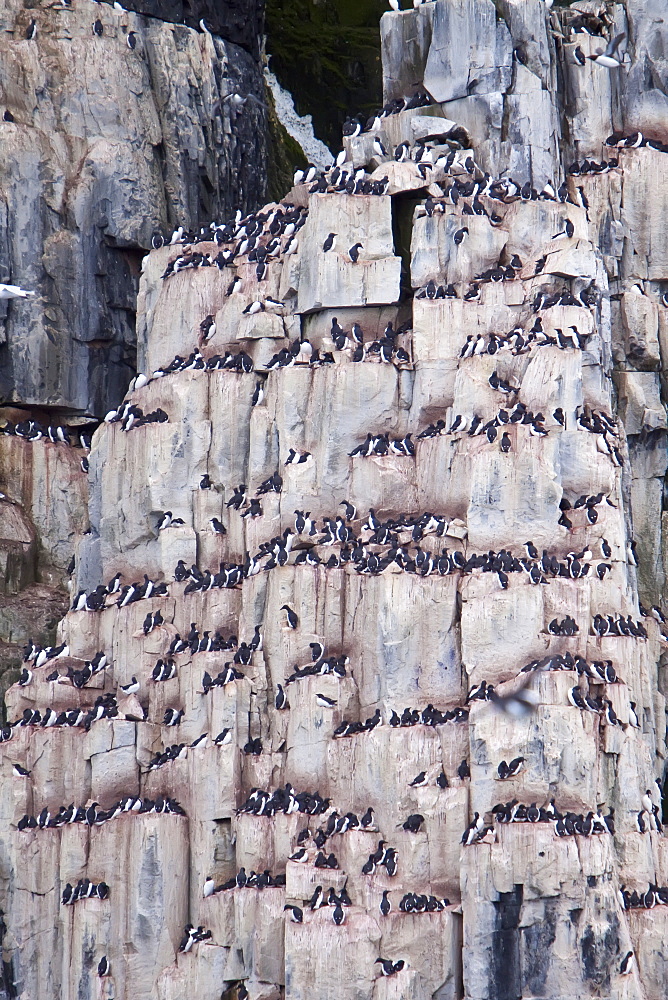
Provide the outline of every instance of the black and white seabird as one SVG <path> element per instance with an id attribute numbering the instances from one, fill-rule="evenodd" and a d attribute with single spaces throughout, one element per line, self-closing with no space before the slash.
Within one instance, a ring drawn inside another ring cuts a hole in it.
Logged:
<path id="1" fill-rule="evenodd" d="M 626 37 L 626 33 L 622 32 L 614 37 L 609 43 L 605 49 L 600 49 L 594 54 L 586 57 L 599 65 L 609 69 L 619 68 L 621 65 L 621 60 L 615 55 L 616 51 L 620 44 Z"/>
<path id="2" fill-rule="evenodd" d="M 290 707 L 288 701 L 287 696 L 281 684 L 279 682 L 277 685 L 277 692 L 275 698 L 275 708 L 278 710 L 282 710 L 286 709 Z"/>
<path id="3" fill-rule="evenodd" d="M 136 49 L 137 41 L 137 36 L 135 32 L 129 31 L 127 37 L 127 46 L 132 50 Z"/>
<path id="4" fill-rule="evenodd" d="M 621 962 L 619 974 L 623 976 L 628 975 L 632 972 L 634 965 L 635 957 L 633 951 L 628 951 Z"/>
<path id="5" fill-rule="evenodd" d="M 137 680 L 136 676 L 133 675 L 130 682 L 125 685 L 120 685 L 120 690 L 126 695 L 130 695 L 134 694 L 138 692 L 140 687 L 139 683 Z"/>
<path id="6" fill-rule="evenodd" d="M 298 627 L 299 623 L 299 619 L 296 613 L 286 604 L 281 607 L 280 610 L 284 610 L 286 612 L 287 622 L 288 627 L 294 630 Z"/>
<path id="7" fill-rule="evenodd" d="M 404 968 L 405 964 L 404 960 L 400 960 L 395 963 L 388 959 L 378 958 L 374 964 L 381 964 L 381 972 L 383 976 L 390 976 L 399 972 Z"/>
<path id="8" fill-rule="evenodd" d="M 359 250 L 363 248 L 363 245 L 360 241 L 351 247 L 348 251 L 348 255 L 349 259 L 352 263 L 357 263 L 359 258 Z"/>

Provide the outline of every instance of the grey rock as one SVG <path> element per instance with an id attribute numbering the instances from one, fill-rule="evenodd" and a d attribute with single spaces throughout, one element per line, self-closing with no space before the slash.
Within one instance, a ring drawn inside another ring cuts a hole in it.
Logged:
<path id="1" fill-rule="evenodd" d="M 37 37 L 29 44 L 23 37 L 31 18 L 15 3 L 0 16 L 3 56 L 0 86 L 14 122 L 2 121 L 0 241 L 1 279 L 35 291 L 35 298 L 0 304 L 1 395 L 4 399 L 31 405 L 44 404 L 100 416 L 123 395 L 135 365 L 134 313 L 139 264 L 154 232 L 229 217 L 238 204 L 251 208 L 264 198 L 266 112 L 262 76 L 252 56 L 231 42 L 179 26 L 106 7 L 98 11 L 105 26 L 102 37 L 92 35 L 92 8 L 85 2 L 68 8 L 46 10 L 37 17 Z M 128 29 L 137 32 L 137 47 L 130 51 L 124 38 Z M 92 84 L 82 91 L 79 82 L 84 73 Z M 244 103 L 237 107 L 233 95 L 240 95 Z M 48 72 L 48 100 L 44 87 Z"/>

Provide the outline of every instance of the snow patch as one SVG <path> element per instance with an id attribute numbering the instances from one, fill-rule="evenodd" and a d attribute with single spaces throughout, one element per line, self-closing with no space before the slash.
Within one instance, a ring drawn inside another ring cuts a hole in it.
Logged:
<path id="1" fill-rule="evenodd" d="M 333 156 L 328 147 L 314 135 L 311 115 L 299 116 L 296 112 L 292 95 L 282 87 L 275 76 L 269 69 L 265 68 L 265 78 L 274 98 L 277 116 L 289 135 L 298 142 L 309 162 L 320 168 L 328 167 L 333 162 Z"/>

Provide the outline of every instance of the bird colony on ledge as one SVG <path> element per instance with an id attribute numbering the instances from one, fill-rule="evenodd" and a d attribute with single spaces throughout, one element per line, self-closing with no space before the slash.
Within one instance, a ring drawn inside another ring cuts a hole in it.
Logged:
<path id="1" fill-rule="evenodd" d="M 301 170 L 283 202 L 191 232 L 156 238 L 143 266 L 137 318 L 141 372 L 86 446 L 91 530 L 78 545 L 70 607 L 53 648 L 28 643 L 21 678 L 7 693 L 8 721 L 0 735 L 14 785 L 3 798 L 5 875 L 4 955 L 21 995 L 210 1000 L 391 1000 L 657 998 L 665 993 L 668 863 L 662 802 L 665 710 L 656 675 L 668 630 L 661 606 L 637 597 L 643 547 L 633 494 L 629 436 L 665 430 L 663 406 L 628 364 L 611 380 L 622 340 L 630 356 L 651 353 L 650 324 L 668 330 L 668 243 L 648 204 L 668 183 L 668 130 L 612 129 L 611 95 L 629 60 L 623 7 L 579 2 L 560 12 L 541 1 L 511 5 L 513 34 L 485 0 L 442 0 L 400 13 L 395 1 L 381 23 L 387 105 L 375 115 L 346 122 L 343 149 L 328 170 Z M 457 73 L 460 57 L 438 33 L 458 7 L 476 63 L 515 80 L 514 100 L 535 105 L 537 121 L 497 143 L 481 97 L 435 100 L 450 78 L 432 65 L 447 55 Z M 573 157 L 562 164 L 550 139 L 527 176 L 520 132 L 531 149 L 556 92 L 531 86 L 540 41 L 549 79 L 562 72 L 593 104 L 580 107 Z M 74 432 L 29 421 L 4 430 L 45 448 L 77 443 Z M 620 248 L 622 203 L 644 262 L 637 271 Z M 417 66 L 426 84 L 396 93 Z M 26 293 L 0 285 L 0 297 Z"/>

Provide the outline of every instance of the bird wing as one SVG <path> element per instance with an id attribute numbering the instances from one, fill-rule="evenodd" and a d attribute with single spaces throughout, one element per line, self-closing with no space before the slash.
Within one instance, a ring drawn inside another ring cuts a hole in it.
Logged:
<path id="1" fill-rule="evenodd" d="M 613 38 L 609 43 L 605 50 L 604 55 L 609 56 L 614 56 L 616 50 L 620 44 L 626 37 L 626 33 L 622 32 Z"/>

